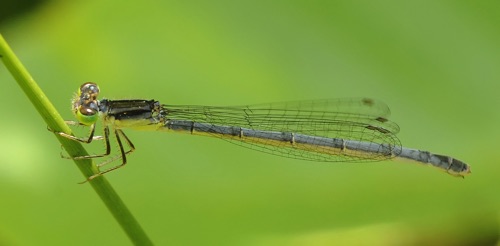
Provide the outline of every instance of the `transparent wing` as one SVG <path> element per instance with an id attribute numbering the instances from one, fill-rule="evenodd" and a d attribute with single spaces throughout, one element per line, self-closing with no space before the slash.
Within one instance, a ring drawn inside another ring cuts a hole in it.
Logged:
<path id="1" fill-rule="evenodd" d="M 219 135 L 215 126 L 235 126 L 254 130 L 291 133 L 320 137 L 359 141 L 364 143 L 377 145 L 381 148 L 389 148 L 396 156 L 401 150 L 401 145 L 396 135 L 399 131 L 397 124 L 388 120 L 391 111 L 384 103 L 372 99 L 360 98 L 358 99 L 333 99 L 306 101 L 285 102 L 244 106 L 220 107 L 184 105 L 163 105 L 168 119 L 185 120 L 202 123 L 206 123 L 207 127 L 212 128 L 213 135 L 235 144 L 252 149 L 272 154 L 291 158 L 316 161 L 339 162 L 350 162 L 373 161 L 391 158 L 386 152 L 348 153 L 339 152 L 335 154 L 321 150 L 321 148 L 301 148 L 285 143 L 272 145 L 265 139 L 249 141 L 244 138 L 232 138 Z"/>

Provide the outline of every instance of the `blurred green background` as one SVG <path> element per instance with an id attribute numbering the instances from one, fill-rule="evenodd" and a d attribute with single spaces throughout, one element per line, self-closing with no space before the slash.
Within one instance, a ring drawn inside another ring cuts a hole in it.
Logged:
<path id="1" fill-rule="evenodd" d="M 111 99 L 128 98 L 156 99 L 169 104 L 235 105 L 292 100 L 346 97 L 371 97 L 384 101 L 391 107 L 393 120 L 401 126 L 400 139 L 405 146 L 453 156 L 470 164 L 473 172 L 467 179 L 454 178 L 434 169 L 413 164 L 386 162 L 359 164 L 342 163 L 326 164 L 287 159 L 248 150 L 216 139 L 163 133 L 126 131 L 137 147 L 126 167 L 106 175 L 156 245 L 345 245 L 363 242 L 371 245 L 406 244 L 461 244 L 497 242 L 500 205 L 499 97 L 500 83 L 500 3 L 496 1 L 161 1 L 94 1 L 48 1 L 17 15 L 1 18 L 0 31 L 35 79 L 65 118 L 71 119 L 70 99 L 81 83 L 88 81 L 98 82 L 103 96 Z M 0 245 L 126 245 L 130 242 L 89 185 L 76 185 L 84 178 L 72 162 L 59 157 L 60 146 L 4 66 L 0 66 L 2 109 L 4 116 L 0 130 Z"/>

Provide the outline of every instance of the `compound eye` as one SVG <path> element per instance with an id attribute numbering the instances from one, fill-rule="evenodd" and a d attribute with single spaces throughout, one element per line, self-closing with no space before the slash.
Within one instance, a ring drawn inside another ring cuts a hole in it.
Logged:
<path id="1" fill-rule="evenodd" d="M 76 112 L 75 115 L 79 122 L 85 125 L 91 125 L 95 123 L 98 120 L 99 116 L 99 111 L 98 104 L 95 102 L 91 102 L 87 104 L 83 104 L 78 107 Z"/>
<path id="2" fill-rule="evenodd" d="M 92 82 L 87 82 L 83 84 L 82 84 L 80 88 L 80 94 L 82 99 L 85 100 L 96 100 L 97 97 L 100 91 L 98 85 Z"/>
<path id="3" fill-rule="evenodd" d="M 93 101 L 87 104 L 84 104 L 80 105 L 79 110 L 81 114 L 87 116 L 91 116 L 97 114 L 99 110 L 98 105 L 95 101 Z"/>
<path id="4" fill-rule="evenodd" d="M 91 108 L 85 107 L 80 107 L 79 111 L 80 113 L 81 114 L 85 116 L 91 116 L 96 114 L 97 112 L 97 111 Z"/>

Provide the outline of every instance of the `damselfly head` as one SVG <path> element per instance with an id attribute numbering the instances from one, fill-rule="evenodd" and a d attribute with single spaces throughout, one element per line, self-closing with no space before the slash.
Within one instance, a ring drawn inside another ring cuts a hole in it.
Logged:
<path id="1" fill-rule="evenodd" d="M 82 84 L 72 100 L 72 111 L 79 122 L 85 125 L 91 125 L 95 123 L 98 118 L 99 108 L 99 101 L 97 100 L 100 90 L 96 83 L 91 82 L 87 82 Z"/>

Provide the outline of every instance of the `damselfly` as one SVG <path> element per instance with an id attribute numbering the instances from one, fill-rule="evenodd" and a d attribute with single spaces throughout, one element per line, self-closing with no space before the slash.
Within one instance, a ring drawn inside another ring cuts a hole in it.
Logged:
<path id="1" fill-rule="evenodd" d="M 98 165 L 99 168 L 115 160 L 122 159 L 120 164 L 90 176 L 87 181 L 124 166 L 127 162 L 127 155 L 135 150 L 134 145 L 121 129 L 127 128 L 145 130 L 179 132 L 216 137 L 252 149 L 280 156 L 304 160 L 323 162 L 369 162 L 395 158 L 408 160 L 436 167 L 454 176 L 462 177 L 470 173 L 470 166 L 449 156 L 441 155 L 419 150 L 402 147 L 396 135 L 399 131 L 397 124 L 388 120 L 391 111 L 384 103 L 371 99 L 338 99 L 303 101 L 263 104 L 248 106 L 215 107 L 211 106 L 177 105 L 166 105 L 154 100 L 110 100 L 106 99 L 98 100 L 99 88 L 95 83 L 87 82 L 80 87 L 72 102 L 72 110 L 79 122 L 70 121 L 71 124 L 90 126 L 89 137 L 81 138 L 61 132 L 55 133 L 67 138 L 85 143 L 103 139 L 107 148 L 104 154 L 73 157 L 73 159 L 85 159 L 109 156 L 111 152 L 110 141 L 110 131 L 114 134 L 120 150 L 120 154 Z M 104 136 L 94 136 L 96 122 L 102 118 L 104 129 Z M 128 147 L 125 151 L 122 138 Z"/>

